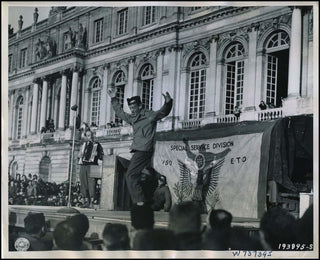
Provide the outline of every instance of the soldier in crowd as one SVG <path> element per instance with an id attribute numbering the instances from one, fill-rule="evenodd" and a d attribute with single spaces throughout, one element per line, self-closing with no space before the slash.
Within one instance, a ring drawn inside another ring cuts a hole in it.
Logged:
<path id="1" fill-rule="evenodd" d="M 119 250 L 129 250 L 130 248 L 130 239 L 128 234 L 128 230 L 126 225 L 115 223 L 107 223 L 104 228 L 103 235 L 102 234 L 103 239 L 103 243 L 106 250 L 110 251 Z"/>
<path id="2" fill-rule="evenodd" d="M 34 213 L 30 212 L 24 219 L 24 223 L 25 233 L 21 233 L 14 241 L 14 246 L 15 250 L 20 251 L 44 251 L 51 250 L 52 246 L 52 242 L 49 240 L 45 241 L 44 237 L 46 233 L 46 227 L 45 218 L 43 213 Z"/>
<path id="3" fill-rule="evenodd" d="M 169 212 L 171 208 L 172 202 L 171 194 L 169 188 L 167 184 L 166 178 L 164 175 L 160 175 L 159 178 L 158 183 L 159 183 L 154 193 L 153 200 L 152 209 L 156 211 L 162 210 L 162 208 L 165 212 Z"/>

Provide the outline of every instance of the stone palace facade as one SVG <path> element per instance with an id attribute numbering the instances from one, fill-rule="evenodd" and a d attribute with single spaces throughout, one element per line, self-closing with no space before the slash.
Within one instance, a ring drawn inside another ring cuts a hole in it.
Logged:
<path id="1" fill-rule="evenodd" d="M 19 31 L 9 33 L 8 73 L 8 103 L 9 107 L 8 126 L 9 143 L 8 160 L 9 174 L 38 174 L 43 180 L 60 183 L 68 179 L 72 155 L 73 128 L 77 120 L 88 123 L 95 132 L 95 138 L 102 144 L 105 153 L 102 196 L 112 198 L 114 193 L 116 178 L 114 172 L 116 155 L 128 155 L 132 137 L 130 128 L 115 117 L 107 91 L 111 87 L 116 87 L 119 100 L 123 105 L 125 111 L 129 111 L 125 98 L 140 94 L 145 108 L 159 109 L 164 101 L 162 93 L 169 92 L 174 100 L 172 113 L 158 124 L 158 131 L 165 131 L 199 127 L 211 123 L 274 119 L 280 117 L 303 114 L 313 114 L 313 74 L 314 70 L 313 47 L 313 6 L 210 6 L 188 7 L 176 6 L 86 7 L 52 7 L 48 18 L 38 22 L 36 10 L 33 25 L 24 29 L 21 16 Z M 76 161 L 80 143 L 80 134 L 77 129 L 75 139 L 73 179 L 78 179 L 79 170 Z M 259 109 L 260 100 L 272 104 L 264 110 Z M 242 110 L 239 118 L 232 112 L 237 105 Z M 113 203 L 111 198 L 103 207 L 113 209 Z M 69 109 L 75 104 L 79 105 L 77 111 Z"/>

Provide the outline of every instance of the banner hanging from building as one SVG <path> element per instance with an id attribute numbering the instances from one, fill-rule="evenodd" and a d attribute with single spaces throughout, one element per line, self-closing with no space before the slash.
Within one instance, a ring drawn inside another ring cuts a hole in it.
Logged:
<path id="1" fill-rule="evenodd" d="M 160 173 L 166 176 L 169 188 L 171 192 L 173 203 L 190 200 L 198 202 L 202 207 L 208 210 L 211 208 L 228 210 L 234 217 L 253 218 L 258 218 L 261 213 L 259 215 L 259 203 L 265 204 L 265 201 L 259 201 L 259 187 L 260 175 L 261 149 L 263 132 L 234 135 L 216 138 L 203 138 L 189 140 L 180 136 L 174 140 L 158 140 L 156 144 L 153 164 L 155 169 Z"/>

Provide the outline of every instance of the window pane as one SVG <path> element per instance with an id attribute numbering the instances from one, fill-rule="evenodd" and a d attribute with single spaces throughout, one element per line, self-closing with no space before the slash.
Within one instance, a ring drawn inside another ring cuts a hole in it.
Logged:
<path id="1" fill-rule="evenodd" d="M 123 10 L 119 12 L 118 13 L 118 33 L 119 35 L 123 34 L 127 32 L 128 22 L 128 9 L 124 9 L 126 10 Z"/>
<path id="2" fill-rule="evenodd" d="M 95 43 L 100 42 L 102 41 L 103 35 L 103 19 L 99 19 L 94 22 L 94 41 Z"/>

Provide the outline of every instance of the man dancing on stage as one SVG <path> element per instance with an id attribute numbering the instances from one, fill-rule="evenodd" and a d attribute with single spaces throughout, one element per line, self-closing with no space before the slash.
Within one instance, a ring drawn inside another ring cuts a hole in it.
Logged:
<path id="1" fill-rule="evenodd" d="M 128 189 L 134 204 L 141 206 L 147 202 L 142 188 L 140 182 L 141 172 L 146 166 L 150 166 L 152 157 L 154 150 L 157 121 L 167 116 L 171 110 L 173 101 L 169 93 L 163 94 L 165 100 L 165 104 L 158 111 L 154 111 L 142 108 L 140 96 L 134 96 L 127 99 L 131 114 L 124 112 L 117 100 L 116 95 L 116 90 L 113 88 L 108 89 L 108 93 L 111 98 L 112 105 L 116 115 L 124 121 L 133 126 L 133 141 L 131 147 L 131 152 L 134 153 L 132 157 L 127 171 L 126 178 Z"/>
<path id="2" fill-rule="evenodd" d="M 80 167 L 80 190 L 82 195 L 85 199 L 84 207 L 92 208 L 95 194 L 95 178 L 90 177 L 90 167 L 93 165 L 98 165 L 98 159 L 101 160 L 103 159 L 103 149 L 100 143 L 93 141 L 93 134 L 90 130 L 86 130 L 85 135 L 87 140 L 83 143 L 79 152 L 79 156 L 78 156 Z"/>

